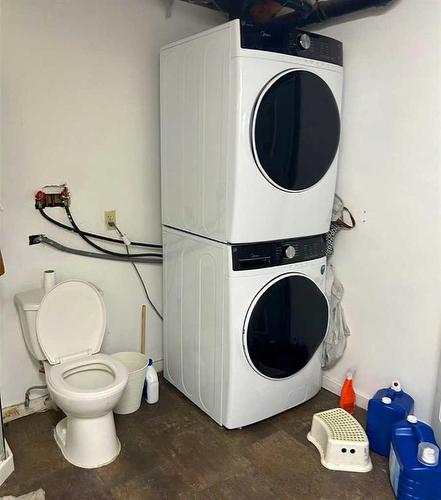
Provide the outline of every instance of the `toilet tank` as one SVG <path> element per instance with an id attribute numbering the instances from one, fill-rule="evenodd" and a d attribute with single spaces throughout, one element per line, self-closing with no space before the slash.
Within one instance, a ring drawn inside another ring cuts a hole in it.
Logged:
<path id="1" fill-rule="evenodd" d="M 27 348 L 35 359 L 41 361 L 46 359 L 46 358 L 39 344 L 36 331 L 36 318 L 39 307 L 45 292 L 43 288 L 39 289 L 36 289 L 16 294 L 14 298 L 14 302 L 19 316 L 22 332 Z"/>

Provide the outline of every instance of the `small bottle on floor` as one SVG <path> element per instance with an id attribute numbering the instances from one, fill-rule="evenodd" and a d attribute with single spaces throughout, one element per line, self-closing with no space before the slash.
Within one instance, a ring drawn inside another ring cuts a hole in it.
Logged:
<path id="1" fill-rule="evenodd" d="M 159 399 L 159 385 L 157 373 L 153 365 L 152 359 L 149 359 L 146 375 L 146 402 L 150 404 L 158 403 Z"/>
<path id="2" fill-rule="evenodd" d="M 340 400 L 340 407 L 347 411 L 348 413 L 353 414 L 355 410 L 355 403 L 356 399 L 355 392 L 353 386 L 353 371 L 348 371 L 342 388 Z"/>

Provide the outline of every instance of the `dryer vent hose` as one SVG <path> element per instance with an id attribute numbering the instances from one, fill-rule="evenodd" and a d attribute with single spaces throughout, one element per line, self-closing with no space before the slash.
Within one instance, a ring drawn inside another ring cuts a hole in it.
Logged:
<path id="1" fill-rule="evenodd" d="M 338 17 L 373 7 L 384 7 L 395 0 L 297 0 L 287 0 L 281 1 L 277 0 L 273 0 L 273 3 L 279 3 L 285 7 L 289 7 L 293 9 L 292 13 L 273 18 L 265 24 L 272 25 L 289 25 L 293 27 L 300 27 L 320 23 Z M 257 0 L 250 5 L 248 12 L 251 20 L 255 21 L 258 19 L 253 19 L 253 13 L 258 11 L 254 10 L 259 3 L 265 4 L 269 0 Z"/>

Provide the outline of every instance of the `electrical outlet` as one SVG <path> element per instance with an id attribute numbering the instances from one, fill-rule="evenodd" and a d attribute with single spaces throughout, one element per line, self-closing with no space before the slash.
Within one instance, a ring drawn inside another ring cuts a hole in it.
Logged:
<path id="1" fill-rule="evenodd" d="M 105 225 L 108 230 L 112 230 L 115 228 L 110 224 L 116 224 L 116 211 L 114 210 L 104 211 L 104 219 Z"/>

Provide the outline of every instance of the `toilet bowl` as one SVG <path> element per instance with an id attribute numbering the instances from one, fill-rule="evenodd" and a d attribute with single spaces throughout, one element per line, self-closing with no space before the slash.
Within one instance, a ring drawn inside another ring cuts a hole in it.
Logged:
<path id="1" fill-rule="evenodd" d="M 62 409 L 67 416 L 56 425 L 54 436 L 56 441 L 66 459 L 73 464 L 85 468 L 93 468 L 105 465 L 111 462 L 118 456 L 121 446 L 116 434 L 113 415 L 113 409 L 118 402 L 127 383 L 127 371 L 123 364 L 104 354 L 95 354 L 52 366 L 46 363 L 46 380 L 49 392 L 56 405 Z"/>
<path id="2" fill-rule="evenodd" d="M 121 446 L 116 434 L 113 413 L 113 409 L 121 397 L 128 380 L 128 372 L 123 363 L 105 354 L 99 353 L 105 331 L 106 315 L 102 294 L 93 284 L 84 281 L 70 280 L 58 284 L 43 296 L 37 308 L 30 298 L 30 292 L 16 295 L 16 302 L 25 336 L 36 335 L 41 355 L 36 359 L 44 360 L 46 381 L 50 395 L 55 403 L 67 415 L 57 425 L 54 431 L 54 437 L 66 460 L 77 466 L 85 468 L 96 468 L 110 463 L 118 456 Z M 36 340 L 27 338 L 27 345 L 34 345 Z M 35 320 L 35 333 L 30 327 Z"/>

